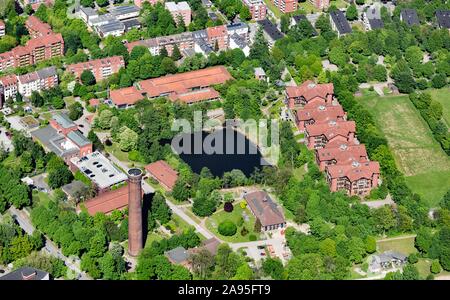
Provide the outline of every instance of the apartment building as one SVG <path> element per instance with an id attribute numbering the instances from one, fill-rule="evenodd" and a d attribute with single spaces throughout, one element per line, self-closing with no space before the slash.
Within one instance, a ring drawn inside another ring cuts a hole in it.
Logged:
<path id="1" fill-rule="evenodd" d="M 216 51 L 215 47 L 217 46 L 219 51 L 225 50 L 228 49 L 228 33 L 227 28 L 224 24 L 219 26 L 211 27 L 206 28 L 207 36 L 207 40 L 210 46 Z"/>
<path id="2" fill-rule="evenodd" d="M 379 29 L 384 27 L 384 24 L 381 18 L 381 14 L 379 5 L 373 5 L 369 7 L 368 7 L 366 11 L 362 14 L 362 18 L 366 31 L 372 30 Z"/>
<path id="3" fill-rule="evenodd" d="M 330 5 L 330 0 L 309 0 L 309 1 L 315 8 L 325 10 L 323 9 L 327 9 Z"/>
<path id="4" fill-rule="evenodd" d="M 420 25 L 420 22 L 417 13 L 418 12 L 414 9 L 402 9 L 400 15 L 400 21 L 401 21 L 407 24 L 407 26 Z"/>
<path id="5" fill-rule="evenodd" d="M 186 1 L 175 3 L 177 2 L 166 2 L 165 4 L 165 8 L 171 13 L 173 20 L 177 23 L 179 22 L 180 16 L 183 21 L 184 25 L 187 26 L 191 23 L 191 9 L 189 5 Z"/>
<path id="6" fill-rule="evenodd" d="M 53 33 L 50 26 L 46 23 L 43 22 L 36 17 L 34 16 L 29 16 L 25 23 L 25 26 L 29 32 L 30 36 L 34 39 L 35 38 L 42 37 L 50 34 Z"/>
<path id="7" fill-rule="evenodd" d="M 267 40 L 269 49 L 271 49 L 277 40 L 281 39 L 284 35 L 284 34 L 280 32 L 276 25 L 271 22 L 270 20 L 266 19 L 257 22 L 261 27 L 262 28 L 265 39 Z"/>
<path id="8" fill-rule="evenodd" d="M 298 4 L 297 0 L 271 0 L 276 7 L 283 13 L 288 13 L 295 12 L 297 9 L 297 4 Z"/>
<path id="9" fill-rule="evenodd" d="M 313 108 L 297 110 L 295 115 L 297 127 L 301 133 L 304 131 L 306 126 L 308 125 L 326 123 L 332 121 L 346 121 L 346 114 L 343 109 L 339 104 L 335 105 L 331 105 L 327 106 L 321 104 Z"/>
<path id="10" fill-rule="evenodd" d="M 294 109 L 303 107 L 308 104 L 312 106 L 321 105 L 331 105 L 334 99 L 334 87 L 332 83 L 326 84 L 317 84 L 312 81 L 307 81 L 299 86 L 292 86 L 286 87 L 286 100 L 287 104 L 290 109 Z"/>
<path id="11" fill-rule="evenodd" d="M 369 161 L 365 146 L 364 144 L 352 143 L 335 141 L 327 144 L 324 148 L 315 150 L 316 157 L 316 161 L 321 171 L 325 170 L 327 166 L 334 165 L 347 165 L 353 163 L 354 161 L 362 163 Z"/>
<path id="12" fill-rule="evenodd" d="M 17 76 L 12 74 L 13 75 L 7 75 L 0 78 L 0 88 L 2 91 L 1 95 L 0 100 L 1 103 L 0 108 L 2 107 L 6 100 L 11 99 L 15 100 L 18 90 L 18 83 Z"/>
<path id="13" fill-rule="evenodd" d="M 263 20 L 266 18 L 267 12 L 267 7 L 264 2 L 263 0 L 243 0 L 243 3 L 249 8 L 252 18 L 252 20 L 256 21 Z"/>
<path id="14" fill-rule="evenodd" d="M 23 75 L 17 77 L 18 83 L 18 91 L 22 96 L 30 97 L 33 91 L 38 91 L 49 89 L 58 85 L 58 78 L 57 74 L 56 67 L 52 66 L 52 67 L 45 68 L 40 70 Z"/>
<path id="15" fill-rule="evenodd" d="M 4 20 L 0 20 L 0 37 L 4 36 L 6 33 L 6 27 L 4 22 L 2 21 Z"/>
<path id="16" fill-rule="evenodd" d="M 345 191 L 350 196 L 356 195 L 361 196 L 368 195 L 372 189 L 377 187 L 380 183 L 380 166 L 378 162 L 374 161 L 370 161 L 362 163 L 355 161 L 350 164 L 344 165 L 331 165 L 326 167 L 326 178 L 332 192 L 341 191 Z"/>
<path id="17" fill-rule="evenodd" d="M 66 68 L 66 70 L 74 74 L 78 80 L 79 79 L 84 70 L 88 70 L 92 72 L 97 82 L 101 81 L 107 78 L 113 74 L 119 72 L 120 69 L 126 65 L 122 56 L 114 56 L 100 59 L 92 60 L 85 62 L 78 63 L 69 65 Z"/>
<path id="18" fill-rule="evenodd" d="M 346 18 L 344 13 L 340 10 L 336 10 L 329 13 L 330 17 L 330 23 L 333 30 L 337 32 L 338 36 L 339 37 L 352 32 L 351 26 L 350 25 Z"/>
<path id="19" fill-rule="evenodd" d="M 319 149 L 323 148 L 328 143 L 334 141 L 349 142 L 353 142 L 356 138 L 356 126 L 354 121 L 335 121 L 333 120 L 326 123 L 314 124 L 305 126 L 305 140 L 307 141 L 307 145 L 309 149 Z"/>

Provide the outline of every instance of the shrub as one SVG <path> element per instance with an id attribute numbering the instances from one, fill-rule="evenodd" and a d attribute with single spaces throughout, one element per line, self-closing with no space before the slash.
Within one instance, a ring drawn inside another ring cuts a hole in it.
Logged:
<path id="1" fill-rule="evenodd" d="M 233 211 L 234 208 L 231 202 L 225 202 L 224 205 L 224 211 L 228 212 L 228 213 Z"/>
<path id="2" fill-rule="evenodd" d="M 430 268 L 431 273 L 436 274 L 440 273 L 441 271 L 441 267 L 438 260 L 433 260 L 433 261 Z"/>
<path id="3" fill-rule="evenodd" d="M 237 226 L 241 227 L 244 223 L 244 218 L 241 216 L 238 221 L 237 224 Z"/>
<path id="4" fill-rule="evenodd" d="M 249 232 L 246 227 L 243 227 L 240 232 L 242 236 L 246 236 Z"/>
<path id="5" fill-rule="evenodd" d="M 417 254 L 411 254 L 410 256 L 409 254 L 408 261 L 409 263 L 414 264 L 418 262 L 418 259 Z"/>
<path id="6" fill-rule="evenodd" d="M 252 241 L 256 241 L 257 239 L 256 235 L 252 234 L 250 235 L 249 236 L 249 240 Z"/>
<path id="7" fill-rule="evenodd" d="M 221 235 L 226 236 L 232 236 L 236 233 L 237 229 L 236 225 L 231 221 L 230 220 L 226 220 L 219 224 L 218 230 Z"/>
<path id="8" fill-rule="evenodd" d="M 245 209 L 247 205 L 248 204 L 244 201 L 240 202 L 240 207 L 243 209 Z"/>
<path id="9" fill-rule="evenodd" d="M 106 139 L 105 141 L 105 145 L 108 146 L 112 146 L 112 141 L 110 139 Z"/>

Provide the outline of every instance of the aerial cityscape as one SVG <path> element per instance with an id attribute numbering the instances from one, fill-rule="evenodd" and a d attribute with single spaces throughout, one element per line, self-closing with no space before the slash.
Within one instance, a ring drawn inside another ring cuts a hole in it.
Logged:
<path id="1" fill-rule="evenodd" d="M 450 0 L 0 0 L 0 283 L 5 280 L 183 280 L 225 280 L 349 280 L 450 280 Z M 253 287 L 244 293 L 269 294 L 270 286 Z M 195 292 L 209 296 L 213 291 L 206 288 Z M 189 294 L 187 285 L 177 294 Z"/>

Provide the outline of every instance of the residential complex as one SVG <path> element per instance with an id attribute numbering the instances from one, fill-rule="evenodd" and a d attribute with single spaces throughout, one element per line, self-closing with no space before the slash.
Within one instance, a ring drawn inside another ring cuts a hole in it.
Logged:
<path id="1" fill-rule="evenodd" d="M 271 49 L 277 40 L 281 39 L 284 35 L 284 34 L 280 32 L 276 25 L 271 22 L 270 20 L 266 19 L 264 20 L 258 21 L 258 23 L 262 28 L 264 36 L 268 43 L 269 49 Z"/>
<path id="2" fill-rule="evenodd" d="M 171 13 L 173 20 L 177 23 L 179 22 L 180 18 L 183 20 L 184 26 L 188 26 L 191 22 L 191 9 L 189 5 L 186 1 L 175 3 L 177 2 L 165 2 L 165 6 L 167 10 Z"/>
<path id="3" fill-rule="evenodd" d="M 115 56 L 111 57 L 103 58 L 75 64 L 67 65 L 66 70 L 74 74 L 78 80 L 79 79 L 83 71 L 88 70 L 92 72 L 97 82 L 101 81 L 118 72 L 121 68 L 125 67 L 125 63 L 122 56 Z"/>
<path id="4" fill-rule="evenodd" d="M 228 33 L 227 28 L 224 24 L 219 26 L 211 27 L 206 28 L 207 36 L 207 40 L 210 46 L 215 50 L 221 51 L 224 50 L 228 49 Z"/>
<path id="5" fill-rule="evenodd" d="M 316 84 L 310 80 L 297 87 L 286 87 L 286 103 L 289 109 L 293 110 L 297 127 L 300 132 L 304 132 L 304 141 L 309 149 L 314 149 L 317 163 L 321 171 L 325 171 L 330 188 L 334 192 L 343 190 L 350 195 L 367 195 L 371 190 L 380 184 L 380 171 L 379 162 L 369 161 L 365 146 L 360 144 L 356 136 L 356 125 L 354 121 L 348 121 L 346 113 L 335 98 L 333 84 Z"/>
<path id="6" fill-rule="evenodd" d="M 29 32 L 31 38 L 36 38 L 48 35 L 52 33 L 51 26 L 46 23 L 43 22 L 36 17 L 34 16 L 29 16 L 26 21 L 25 24 L 26 27 Z"/>
<path id="7" fill-rule="evenodd" d="M 14 100 L 18 92 L 25 97 L 30 97 L 33 91 L 39 92 L 43 90 L 49 89 L 58 85 L 58 78 L 57 74 L 56 67 L 48 67 L 43 69 L 22 75 L 7 75 L 0 78 L 0 86 L 4 92 L 0 96 L 0 103 L 3 103 L 10 98 Z"/>
<path id="8" fill-rule="evenodd" d="M 252 18 L 252 20 L 256 21 L 263 20 L 266 18 L 267 12 L 267 7 L 264 2 L 263 0 L 243 0 L 243 3 L 249 8 Z"/>

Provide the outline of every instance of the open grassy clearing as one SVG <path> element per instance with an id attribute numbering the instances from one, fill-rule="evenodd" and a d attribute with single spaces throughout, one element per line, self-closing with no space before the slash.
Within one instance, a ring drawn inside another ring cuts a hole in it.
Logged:
<path id="1" fill-rule="evenodd" d="M 216 235 L 221 239 L 228 242 L 246 242 L 250 241 L 248 236 L 253 235 L 259 236 L 254 231 L 255 218 L 250 211 L 249 208 L 242 209 L 239 204 L 234 204 L 234 208 L 232 212 L 229 213 L 222 210 L 215 213 L 207 219 L 206 223 L 206 227 L 215 235 Z M 219 224 L 226 220 L 231 220 L 237 226 L 237 230 L 235 235 L 231 236 L 223 236 L 218 232 L 218 228 Z M 241 235 L 241 230 L 244 226 L 249 232 L 244 236 Z M 238 220 L 244 216 L 244 222 L 242 226 L 238 226 Z"/>
<path id="2" fill-rule="evenodd" d="M 415 237 L 413 236 L 407 236 L 403 238 L 401 237 L 395 237 L 397 238 L 378 240 L 377 243 L 377 251 L 380 253 L 387 251 L 396 251 L 406 255 L 417 252 L 417 250 L 414 246 Z"/>
<path id="3" fill-rule="evenodd" d="M 443 151 L 440 146 L 434 139 L 427 125 L 406 95 L 380 97 L 372 92 L 358 98 L 363 105 L 372 113 L 379 127 L 382 131 L 387 139 L 392 150 L 398 167 L 406 176 L 407 183 L 412 190 L 423 197 L 430 207 L 436 206 L 440 199 L 450 186 L 450 159 Z"/>

